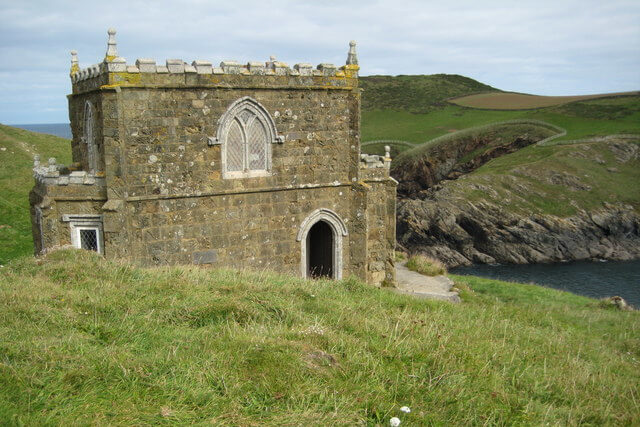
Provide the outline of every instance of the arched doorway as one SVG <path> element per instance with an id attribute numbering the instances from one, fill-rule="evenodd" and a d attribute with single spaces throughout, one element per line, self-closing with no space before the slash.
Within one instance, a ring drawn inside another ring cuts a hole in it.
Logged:
<path id="1" fill-rule="evenodd" d="M 346 225 L 338 215 L 330 209 L 321 208 L 314 211 L 302 221 L 296 239 L 301 245 L 301 276 L 305 278 L 320 277 L 325 277 L 337 280 L 342 280 L 343 237 L 349 235 Z"/>
<path id="2" fill-rule="evenodd" d="M 312 278 L 320 278 L 324 277 L 329 278 L 334 278 L 334 257 L 335 253 L 333 229 L 327 222 L 320 220 L 314 224 L 308 232 L 306 240 L 307 272 L 307 277 Z"/>

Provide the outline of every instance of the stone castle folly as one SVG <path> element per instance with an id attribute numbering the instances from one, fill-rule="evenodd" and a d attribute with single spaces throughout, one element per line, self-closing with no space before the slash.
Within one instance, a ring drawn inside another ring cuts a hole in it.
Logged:
<path id="1" fill-rule="evenodd" d="M 97 251 L 108 258 L 129 260 L 143 265 L 194 264 L 257 270 L 265 269 L 306 277 L 327 277 L 337 279 L 352 275 L 374 285 L 394 281 L 395 209 L 396 182 L 389 176 L 390 156 L 360 155 L 360 95 L 355 42 L 351 42 L 346 64 L 340 68 L 326 62 L 315 67 L 303 62 L 292 67 L 273 58 L 266 62 L 222 61 L 218 67 L 200 59 L 189 64 L 174 58 L 161 65 L 150 59 L 139 59 L 131 66 L 118 55 L 114 30 L 109 30 L 108 49 L 102 63 L 80 70 L 76 52 L 72 50 L 71 69 L 72 94 L 68 96 L 72 133 L 73 165 L 66 166 L 36 158 L 34 167 L 35 185 L 30 195 L 35 253 L 66 245 Z"/>

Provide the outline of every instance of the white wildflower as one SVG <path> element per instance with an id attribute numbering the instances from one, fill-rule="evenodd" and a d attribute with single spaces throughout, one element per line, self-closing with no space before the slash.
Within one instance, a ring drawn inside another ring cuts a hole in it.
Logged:
<path id="1" fill-rule="evenodd" d="M 390 420 L 390 425 L 391 427 L 395 427 L 399 426 L 401 422 L 399 418 L 396 417 L 392 417 Z"/>
<path id="2" fill-rule="evenodd" d="M 324 335 L 325 331 L 323 328 L 318 325 L 313 325 L 299 332 L 302 334 L 305 335 Z"/>
<path id="3" fill-rule="evenodd" d="M 405 413 L 410 413 L 411 411 L 409 407 L 408 406 L 404 406 L 400 408 L 400 412 L 401 411 Z"/>

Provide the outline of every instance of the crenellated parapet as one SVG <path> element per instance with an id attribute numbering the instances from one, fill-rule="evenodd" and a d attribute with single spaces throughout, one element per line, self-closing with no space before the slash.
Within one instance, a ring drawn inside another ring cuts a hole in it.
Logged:
<path id="1" fill-rule="evenodd" d="M 38 154 L 34 158 L 33 173 L 36 183 L 47 186 L 90 185 L 105 186 L 105 180 L 103 176 L 96 176 L 85 171 L 70 171 L 66 166 L 58 164 L 55 158 L 49 158 L 47 164 L 41 164 Z"/>
<path id="2" fill-rule="evenodd" d="M 114 30 L 110 28 L 107 52 L 103 62 L 80 69 L 76 50 L 72 52 L 72 64 L 70 74 L 75 93 L 91 90 L 104 86 L 190 85 L 198 85 L 213 86 L 225 84 L 224 76 L 249 76 L 274 77 L 273 81 L 259 81 L 248 79 L 246 83 L 250 85 L 266 85 L 273 87 L 278 85 L 278 77 L 287 77 L 287 81 L 282 81 L 282 85 L 293 86 L 310 86 L 356 88 L 359 68 L 355 46 L 355 42 L 351 41 L 346 64 L 340 67 L 329 63 L 322 63 L 314 66 L 308 63 L 299 63 L 291 67 L 286 63 L 279 61 L 273 56 L 267 61 L 251 61 L 245 64 L 234 61 L 224 60 L 217 65 L 213 62 L 205 60 L 194 60 L 189 63 L 179 59 L 168 59 L 161 63 L 149 58 L 139 58 L 132 64 L 127 64 L 126 59 L 118 56 Z"/>
<path id="3" fill-rule="evenodd" d="M 385 154 L 384 156 L 368 154 L 364 154 L 364 153 L 360 155 L 360 169 L 370 169 L 381 168 L 390 169 L 391 160 L 390 153 L 390 146 L 385 146 Z"/>

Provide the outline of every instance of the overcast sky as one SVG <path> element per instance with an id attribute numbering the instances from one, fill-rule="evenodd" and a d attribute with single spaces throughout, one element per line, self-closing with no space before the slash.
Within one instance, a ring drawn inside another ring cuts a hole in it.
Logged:
<path id="1" fill-rule="evenodd" d="M 0 123 L 14 124 L 67 122 L 68 118 L 66 96 L 70 91 L 70 49 L 78 49 L 81 68 L 99 62 L 105 57 L 108 27 L 117 28 L 118 53 L 132 65 L 137 58 L 154 58 L 159 64 L 170 58 L 180 58 L 189 63 L 196 59 L 209 60 L 215 64 L 230 59 L 244 62 L 268 59 L 271 54 L 292 66 L 299 62 L 345 64 L 349 40 L 356 40 L 362 75 L 383 74 L 461 74 L 504 90 L 546 95 L 568 95 L 640 90 L 640 0 L 432 1 L 383 0 L 379 1 L 334 0 L 288 1 L 243 0 L 239 1 L 194 0 L 188 1 L 135 0 L 81 1 L 0 0 Z"/>

